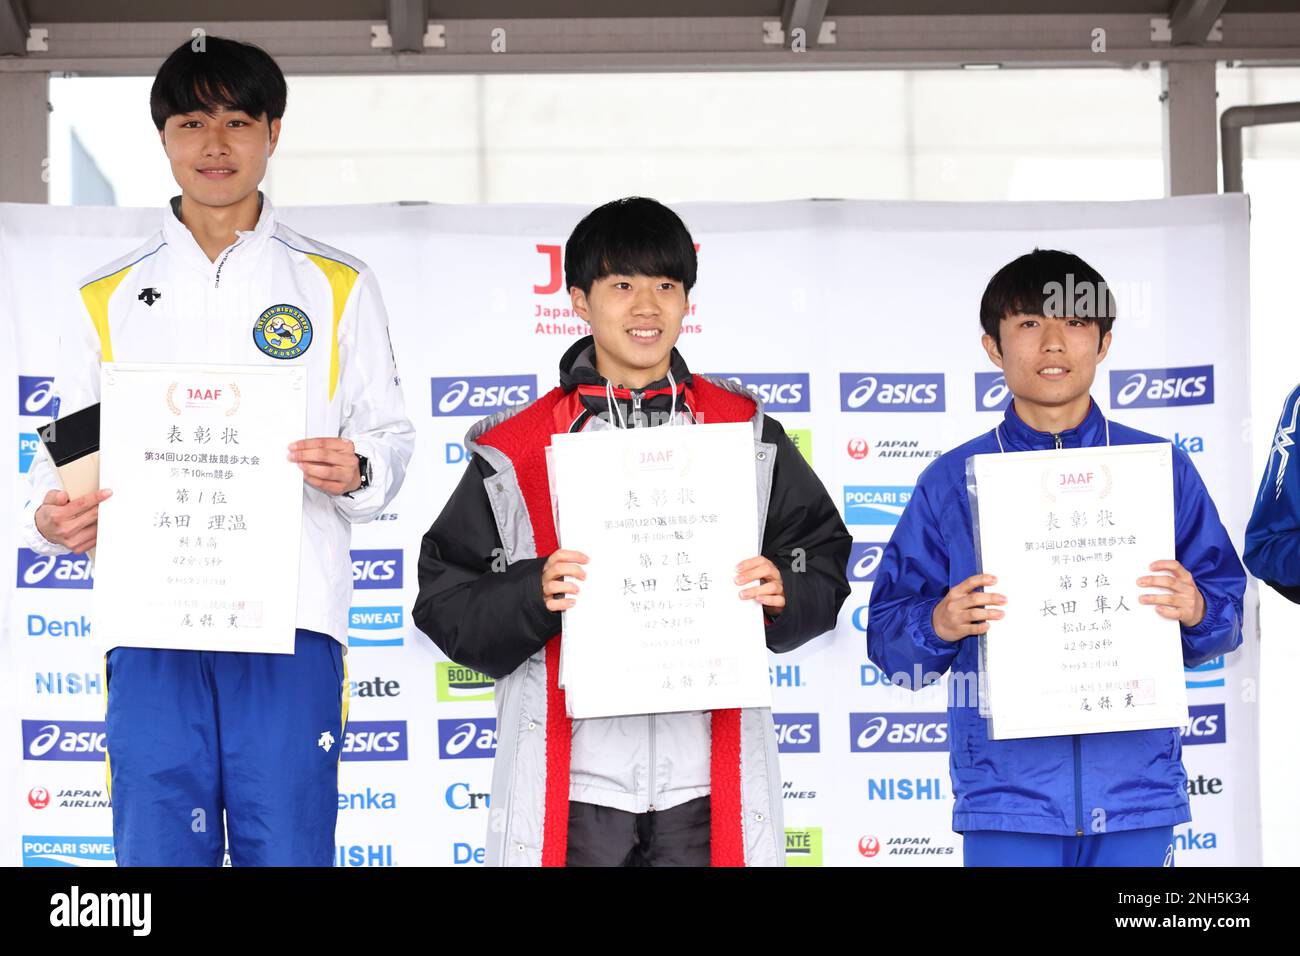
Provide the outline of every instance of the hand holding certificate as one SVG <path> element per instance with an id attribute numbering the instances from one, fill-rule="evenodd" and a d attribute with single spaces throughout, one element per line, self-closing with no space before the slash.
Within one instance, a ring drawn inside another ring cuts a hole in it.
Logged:
<path id="1" fill-rule="evenodd" d="M 549 608 L 564 611 L 561 678 L 572 718 L 771 705 L 761 602 L 777 608 L 784 600 L 763 559 L 751 563 L 742 574 L 759 600 L 739 600 L 737 560 L 757 552 L 757 504 L 752 428 L 744 423 L 631 429 L 554 437 L 553 462 L 561 550 L 551 556 L 542 577 Z M 579 585 L 562 577 L 580 580 L 581 598 L 571 598 Z"/>
<path id="2" fill-rule="evenodd" d="M 935 612 L 936 632 L 946 639 L 966 620 L 968 633 L 980 634 L 980 712 L 991 719 L 990 738 L 1000 739 L 1184 726 L 1188 717 L 1179 622 L 1194 625 L 1203 613 L 1203 601 L 1188 572 L 1173 560 L 1150 561 L 1174 553 L 1174 510 L 1171 448 L 1163 444 L 977 455 L 967 464 L 977 545 L 984 569 L 996 576 L 998 595 L 984 595 L 973 589 L 994 583 L 988 576 L 968 579 Z M 1152 587 L 1162 589 L 1153 595 L 1139 590 Z"/>

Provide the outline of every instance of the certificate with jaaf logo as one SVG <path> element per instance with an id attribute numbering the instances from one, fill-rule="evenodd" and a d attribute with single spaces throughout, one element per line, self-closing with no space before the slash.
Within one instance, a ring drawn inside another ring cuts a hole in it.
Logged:
<path id="1" fill-rule="evenodd" d="M 999 579 L 989 590 L 1006 595 L 1005 615 L 980 636 L 979 701 L 981 715 L 989 718 L 989 737 L 999 739 L 1183 727 L 1188 717 L 1180 625 L 1138 601 L 1141 594 L 1163 591 L 1138 588 L 1137 579 L 1151 574 L 1150 562 L 1175 559 L 1172 451 L 1167 442 L 1125 446 L 973 455 L 966 470 L 977 549 L 983 572 Z"/>
<path id="2" fill-rule="evenodd" d="M 106 645 L 274 653 L 294 652 L 304 488 L 301 470 L 288 459 L 288 444 L 303 437 L 306 424 L 307 370 L 300 367 L 220 366 L 105 363 L 101 375 L 100 482 L 114 494 L 100 506 L 94 593 L 94 628 Z"/>

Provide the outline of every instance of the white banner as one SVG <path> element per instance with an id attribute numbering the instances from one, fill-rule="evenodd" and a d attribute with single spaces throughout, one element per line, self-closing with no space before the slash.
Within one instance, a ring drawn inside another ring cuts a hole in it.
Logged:
<path id="1" fill-rule="evenodd" d="M 810 458 L 857 540 L 850 565 L 853 588 L 836 631 L 769 663 L 784 775 L 788 861 L 804 865 L 958 865 L 962 839 L 952 832 L 944 685 L 914 693 L 887 685 L 865 656 L 866 607 L 877 560 L 920 471 L 936 455 L 995 425 L 1007 398 L 1005 383 L 979 346 L 978 302 L 990 275 L 1034 246 L 1078 252 L 1107 278 L 1120 304 L 1114 342 L 1092 394 L 1115 420 L 1169 438 L 1191 454 L 1236 542 L 1241 541 L 1257 478 L 1242 423 L 1248 419 L 1247 202 L 1241 195 L 1144 202 L 963 204 L 800 201 L 762 204 L 685 204 L 678 208 L 700 247 L 700 277 L 678 346 L 693 371 L 728 374 L 757 391 Z M 402 492 L 381 520 L 353 530 L 355 590 L 350 625 L 351 724 L 340 778 L 339 863 L 346 865 L 474 865 L 482 862 L 495 726 L 490 681 L 448 661 L 410 624 L 420 540 L 464 469 L 463 434 L 476 418 L 504 404 L 531 400 L 556 383 L 558 358 L 584 329 L 563 289 L 562 244 L 586 209 L 574 206 L 358 206 L 278 210 L 293 228 L 365 259 L 379 275 L 418 444 Z M 0 863 L 40 863 L 47 836 L 62 837 L 82 863 L 111 858 L 111 820 L 104 791 L 102 661 L 90 648 L 90 584 L 84 559 L 35 560 L 11 544 L 0 551 L 16 563 L 4 592 L 4 747 L 0 747 Z M 7 468 L 15 513 L 24 500 L 34 432 L 50 415 L 45 397 L 55 363 L 54 323 L 76 314 L 76 279 L 128 251 L 155 230 L 162 211 L 4 205 L 0 207 L 0 324 L 16 344 L 0 361 L 17 390 L 18 453 Z M 1248 593 L 1245 648 L 1187 674 L 1191 719 L 1183 737 L 1194 821 L 1175 828 L 1178 866 L 1260 862 L 1255 593 Z M 867 379 L 895 384 L 896 404 L 861 400 Z M 31 740 L 53 732 L 70 746 L 32 755 Z"/>

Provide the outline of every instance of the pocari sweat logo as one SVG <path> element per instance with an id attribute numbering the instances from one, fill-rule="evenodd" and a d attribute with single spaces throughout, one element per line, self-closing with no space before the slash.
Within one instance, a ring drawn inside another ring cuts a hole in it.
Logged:
<path id="1" fill-rule="evenodd" d="M 849 580 L 853 582 L 873 582 L 883 554 L 884 546 L 880 544 L 854 541 L 852 545 L 847 568 Z"/>
<path id="2" fill-rule="evenodd" d="M 341 760 L 396 761 L 408 759 L 407 727 L 406 721 L 363 721 L 349 720 L 346 727 Z"/>
<path id="3" fill-rule="evenodd" d="M 1003 373 L 999 372 L 975 372 L 975 379 L 976 411 L 989 411 L 998 412 L 1005 411 L 1010 403 L 1012 396 Z"/>
<path id="4" fill-rule="evenodd" d="M 1225 705 L 1221 703 L 1204 705 L 1194 705 L 1189 707 L 1189 723 L 1181 730 L 1182 744 L 1189 745 L 1224 743 L 1226 739 L 1226 724 Z"/>
<path id="5" fill-rule="evenodd" d="M 768 409 L 795 412 L 810 412 L 810 378 L 808 373 L 726 373 L 715 376 L 732 381 L 757 395 Z"/>
<path id="6" fill-rule="evenodd" d="M 22 432 L 18 436 L 18 454 L 19 472 L 25 474 L 29 472 L 39 446 L 40 441 L 38 434 Z"/>
<path id="7" fill-rule="evenodd" d="M 1190 689 L 1199 688 L 1221 687 L 1225 685 L 1224 673 L 1225 659 L 1222 654 L 1193 668 L 1185 668 L 1186 678 L 1186 687 Z"/>
<path id="8" fill-rule="evenodd" d="M 401 549 L 351 550 L 354 589 L 400 589 L 403 585 L 403 553 Z"/>
<path id="9" fill-rule="evenodd" d="M 375 647 L 402 646 L 404 634 L 403 627 L 403 606 L 367 606 L 350 608 L 349 615 L 348 642 L 350 647 Z M 355 634 L 354 631 L 368 632 L 363 634 Z"/>
<path id="10" fill-rule="evenodd" d="M 24 835 L 22 839 L 23 867 L 68 867 L 111 866 L 115 865 L 113 838 L 109 836 L 62 836 Z"/>
<path id="11" fill-rule="evenodd" d="M 22 724 L 23 758 L 29 760 L 58 760 L 103 761 L 106 753 L 106 736 L 105 723 L 101 721 L 44 721 L 23 719 Z"/>
<path id="12" fill-rule="evenodd" d="M 52 555 L 42 555 L 25 548 L 19 548 L 17 554 L 17 587 L 24 588 L 89 589 L 93 587 L 92 564 L 87 554 Z"/>
<path id="13" fill-rule="evenodd" d="M 844 496 L 844 519 L 847 524 L 896 525 L 914 490 L 914 486 L 845 486 L 843 490 Z"/>
<path id="14" fill-rule="evenodd" d="M 948 715 L 941 712 L 916 712 L 882 713 L 850 713 L 850 750 L 855 753 L 946 751 L 948 747 Z"/>
<path id="15" fill-rule="evenodd" d="M 52 378 L 41 376 L 18 376 L 18 414 L 26 416 L 57 417 L 58 403 L 54 396 Z"/>
<path id="16" fill-rule="evenodd" d="M 945 412 L 944 374 L 940 373 L 840 373 L 841 409 L 846 412 Z"/>
<path id="17" fill-rule="evenodd" d="M 1111 403 L 1113 408 L 1150 408 L 1210 404 L 1214 402 L 1213 365 L 1187 367 L 1121 370 L 1110 371 Z"/>
<path id="18" fill-rule="evenodd" d="M 788 713 L 784 714 L 774 713 L 773 718 L 779 753 L 818 753 L 820 748 L 819 737 L 819 713 Z"/>
<path id="19" fill-rule="evenodd" d="M 432 397 L 432 415 L 436 417 L 453 416 L 487 416 L 513 406 L 529 403 L 537 397 L 537 375 L 507 375 L 498 376 L 435 377 L 431 379 Z"/>
<path id="20" fill-rule="evenodd" d="M 438 724 L 439 748 L 439 756 L 445 759 L 490 758 L 495 755 L 497 743 L 496 718 L 472 718 L 470 719 L 439 719 Z"/>

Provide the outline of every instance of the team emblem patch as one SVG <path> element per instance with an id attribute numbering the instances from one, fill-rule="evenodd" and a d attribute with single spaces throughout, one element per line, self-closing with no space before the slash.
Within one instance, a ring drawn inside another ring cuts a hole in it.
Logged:
<path id="1" fill-rule="evenodd" d="M 278 304 L 262 312 L 253 328 L 253 340 L 259 350 L 275 359 L 293 359 L 304 353 L 312 342 L 313 333 L 311 321 L 303 311 L 292 305 Z"/>

